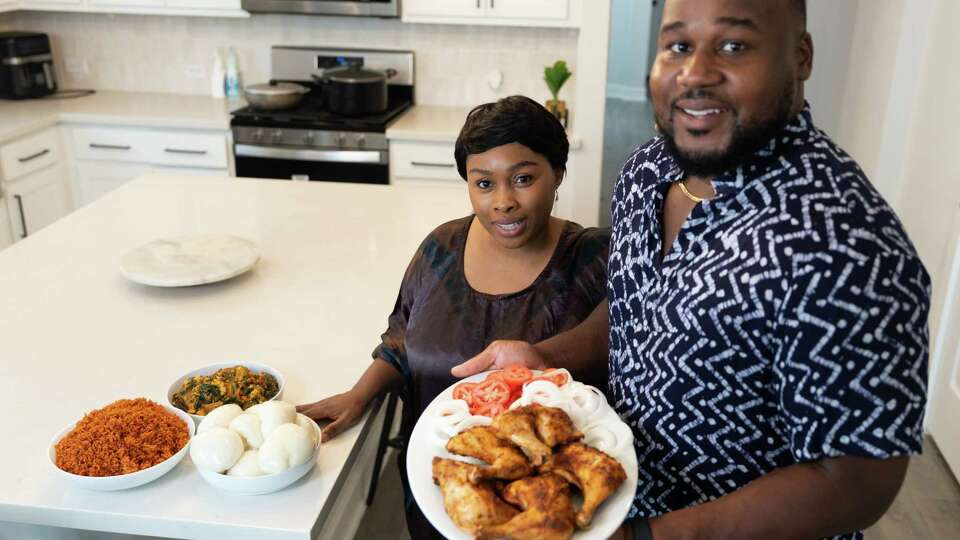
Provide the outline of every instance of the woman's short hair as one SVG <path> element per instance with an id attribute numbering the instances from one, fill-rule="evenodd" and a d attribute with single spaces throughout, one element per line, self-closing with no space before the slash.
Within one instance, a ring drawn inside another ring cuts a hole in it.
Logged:
<path id="1" fill-rule="evenodd" d="M 482 153 L 497 147 L 513 143 L 518 143 L 545 157 L 555 171 L 565 172 L 569 149 L 569 144 L 566 132 L 560 121 L 543 106 L 528 97 L 516 95 L 504 98 L 496 102 L 484 104 L 476 107 L 469 113 L 455 145 L 455 157 L 458 171 L 463 179 L 467 179 L 466 163 L 468 156 Z"/>

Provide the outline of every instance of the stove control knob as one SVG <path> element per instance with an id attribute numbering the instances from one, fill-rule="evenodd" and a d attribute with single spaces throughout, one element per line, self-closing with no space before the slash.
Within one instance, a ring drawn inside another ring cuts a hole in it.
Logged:
<path id="1" fill-rule="evenodd" d="M 366 143 L 365 138 L 365 136 L 361 135 L 357 137 L 356 143 L 359 148 L 364 148 Z"/>
<path id="2" fill-rule="evenodd" d="M 346 146 L 346 135 L 342 133 L 341 133 L 337 135 L 337 139 L 338 145 L 341 149 L 342 148 Z"/>
<path id="3" fill-rule="evenodd" d="M 303 143 L 308 146 L 313 145 L 315 140 L 315 136 L 313 132 L 312 132 L 307 131 L 303 136 Z"/>
<path id="4" fill-rule="evenodd" d="M 258 129 L 256 130 L 251 132 L 251 138 L 253 142 L 258 142 L 262 141 L 263 137 L 264 134 L 262 129 Z"/>
<path id="5" fill-rule="evenodd" d="M 274 143 L 279 143 L 282 141 L 283 135 L 283 131 L 278 129 L 279 130 L 274 131 L 272 138 Z"/>

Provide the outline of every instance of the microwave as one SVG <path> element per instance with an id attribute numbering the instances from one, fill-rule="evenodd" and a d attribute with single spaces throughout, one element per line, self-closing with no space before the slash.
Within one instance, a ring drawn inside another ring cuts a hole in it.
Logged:
<path id="1" fill-rule="evenodd" d="M 390 18 L 400 17 L 400 0 L 241 0 L 241 5 L 244 10 L 253 13 L 283 13 L 321 15 L 358 16 Z"/>

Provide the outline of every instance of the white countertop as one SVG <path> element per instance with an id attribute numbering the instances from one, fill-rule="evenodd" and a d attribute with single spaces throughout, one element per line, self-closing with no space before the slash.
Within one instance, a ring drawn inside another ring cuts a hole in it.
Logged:
<path id="1" fill-rule="evenodd" d="M 471 107 L 461 107 L 416 105 L 401 116 L 386 130 L 387 139 L 399 139 L 432 142 L 455 142 Z"/>
<path id="2" fill-rule="evenodd" d="M 0 100 L 0 143 L 60 122 L 67 123 L 88 123 L 138 126 L 225 130 L 229 128 L 230 111 L 243 106 L 244 102 L 213 99 L 207 96 L 109 91 L 97 91 L 94 95 L 68 99 Z"/>
<path id="3" fill-rule="evenodd" d="M 359 425 L 321 448 L 316 468 L 305 478 L 284 491 L 262 496 L 242 496 L 221 492 L 204 482 L 187 458 L 165 477 L 139 488 L 117 492 L 87 492 L 54 475 L 45 452 L 52 436 L 86 412 L 125 397 L 144 396 L 163 403 L 167 387 L 181 374 L 207 364 L 243 359 L 272 365 L 286 376 L 285 400 L 302 403 L 349 389 L 369 364 L 371 352 L 385 327 L 406 265 L 423 237 L 439 223 L 461 216 L 463 193 L 440 188 L 387 186 L 154 175 L 136 180 L 0 253 L 0 399 L 6 443 L 0 445 L 0 521 L 183 538 L 280 540 L 307 539 L 359 433 Z M 202 232 L 228 232 L 258 242 L 263 257 L 251 273 L 223 283 L 183 289 L 159 289 L 132 284 L 122 277 L 117 264 L 124 253 L 150 240 Z"/>
<path id="4" fill-rule="evenodd" d="M 396 120 L 391 126 L 387 128 L 386 135 L 389 140 L 399 140 L 446 143 L 455 143 L 468 114 L 473 107 L 436 106 L 430 105 L 415 105 Z M 582 147 L 582 139 L 574 134 L 567 131 L 572 152 Z"/>

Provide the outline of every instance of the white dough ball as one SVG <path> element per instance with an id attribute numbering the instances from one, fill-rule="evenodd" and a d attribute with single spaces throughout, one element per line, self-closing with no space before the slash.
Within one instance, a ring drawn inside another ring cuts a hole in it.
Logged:
<path id="1" fill-rule="evenodd" d="M 261 470 L 268 474 L 276 473 L 299 465 L 307 461 L 313 453 L 314 447 L 311 436 L 304 428 L 292 423 L 288 423 L 277 427 L 265 440 L 258 453 L 258 459 Z"/>
<path id="2" fill-rule="evenodd" d="M 245 477 L 260 476 L 264 474 L 259 466 L 258 459 L 258 452 L 255 450 L 246 450 L 236 464 L 227 471 L 227 475 L 232 476 Z"/>
<path id="3" fill-rule="evenodd" d="M 300 413 L 297 413 L 296 418 L 296 424 L 305 429 L 310 434 L 314 447 L 318 444 L 318 432 L 315 421 Z"/>
<path id="4" fill-rule="evenodd" d="M 238 434 L 223 427 L 216 427 L 195 436 L 190 445 L 190 457 L 197 467 L 204 470 L 220 473 L 232 467 L 239 459 L 244 451 L 242 439 Z"/>
<path id="5" fill-rule="evenodd" d="M 268 401 L 251 408 L 247 411 L 260 417 L 261 423 L 261 431 L 265 440 L 275 428 L 284 424 L 296 422 L 296 410 L 294 405 L 290 403 L 281 401 Z"/>
<path id="6" fill-rule="evenodd" d="M 251 449 L 259 449 L 263 442 L 263 437 L 261 429 L 261 421 L 258 415 L 248 413 L 244 413 L 235 417 L 229 424 L 229 429 L 239 434 L 243 440 L 246 448 Z"/>
<path id="7" fill-rule="evenodd" d="M 197 433 L 202 433 L 213 428 L 218 427 L 227 428 L 232 420 L 243 412 L 240 406 L 235 404 L 227 404 L 216 408 L 209 412 L 202 420 L 197 428 Z"/>

